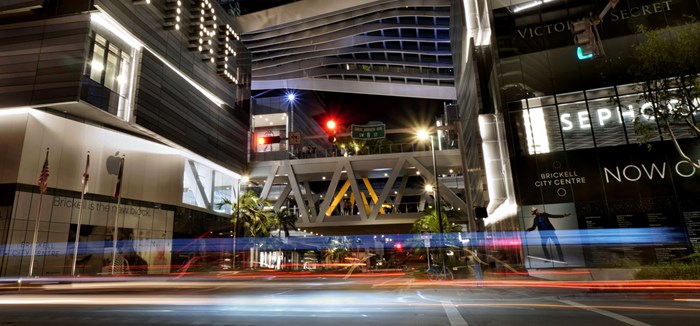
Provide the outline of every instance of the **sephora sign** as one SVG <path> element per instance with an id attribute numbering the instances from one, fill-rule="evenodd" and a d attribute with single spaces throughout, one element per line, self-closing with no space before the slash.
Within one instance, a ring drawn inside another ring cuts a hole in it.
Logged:
<path id="1" fill-rule="evenodd" d="M 590 114 L 595 115 L 598 124 L 603 127 L 615 124 L 619 125 L 623 123 L 623 117 L 625 121 L 632 122 L 638 115 L 643 119 L 647 121 L 653 121 L 655 117 L 652 103 L 646 102 L 636 107 L 632 105 L 620 106 L 619 109 L 613 108 L 590 108 Z M 559 118 L 562 131 L 573 131 L 587 129 L 591 129 L 591 117 L 587 110 L 582 110 L 573 114 L 569 113 L 562 113 Z M 677 100 L 672 100 L 668 106 L 669 110 L 674 110 Z M 698 107 L 700 104 L 700 99 L 694 99 L 693 106 Z M 694 116 L 698 116 L 697 110 Z"/>

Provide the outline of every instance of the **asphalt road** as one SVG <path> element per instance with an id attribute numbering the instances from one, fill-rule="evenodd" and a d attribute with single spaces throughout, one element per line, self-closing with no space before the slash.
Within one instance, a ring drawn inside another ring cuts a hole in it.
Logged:
<path id="1" fill-rule="evenodd" d="M 537 325 L 573 326 L 578 325 L 665 325 L 682 326 L 700 324 L 700 291 L 675 292 L 648 290 L 642 291 L 592 290 L 576 288 L 553 288 L 537 286 L 530 283 L 521 285 L 492 283 L 479 287 L 458 281 L 431 282 L 405 277 L 383 277 L 354 279 L 313 278 L 291 279 L 264 278 L 240 280 L 144 280 L 106 283 L 96 282 L 34 285 L 20 289 L 5 287 L 0 293 L 0 325 L 294 325 Z"/>

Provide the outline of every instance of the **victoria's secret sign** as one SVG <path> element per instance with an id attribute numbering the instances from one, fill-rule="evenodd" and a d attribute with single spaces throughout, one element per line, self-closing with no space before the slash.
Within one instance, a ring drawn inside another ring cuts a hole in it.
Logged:
<path id="1" fill-rule="evenodd" d="M 625 8 L 612 10 L 602 19 L 602 24 L 616 22 L 649 15 L 658 15 L 672 10 L 672 0 L 666 0 L 637 6 L 629 8 Z M 518 36 L 522 39 L 544 36 L 549 34 L 565 32 L 571 34 L 572 20 L 563 20 L 538 26 L 530 26 L 517 29 Z"/>
<path id="2" fill-rule="evenodd" d="M 494 10 L 495 28 L 501 57 L 505 57 L 573 45 L 572 23 L 590 15 L 598 15 L 608 3 L 608 0 L 588 1 L 570 1 L 546 2 L 534 7 L 515 12 L 510 8 L 499 8 Z M 634 34 L 637 26 L 642 25 L 654 28 L 666 26 L 688 21 L 687 16 L 700 16 L 696 0 L 627 0 L 619 1 L 615 9 L 608 12 L 603 18 L 597 30 L 603 40 Z"/>

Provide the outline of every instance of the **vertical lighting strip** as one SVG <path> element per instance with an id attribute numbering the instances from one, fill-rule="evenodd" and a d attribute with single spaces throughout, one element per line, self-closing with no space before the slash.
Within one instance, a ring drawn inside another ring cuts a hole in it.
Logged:
<path id="1" fill-rule="evenodd" d="M 547 129 L 544 116 L 544 111 L 542 107 L 536 107 L 538 108 L 523 109 L 523 117 L 528 146 L 528 151 L 530 155 L 545 153 L 549 153 L 550 149 L 547 136 Z"/>
<path id="2" fill-rule="evenodd" d="M 473 15 L 474 8 L 472 8 L 473 2 L 469 0 L 463 0 L 464 15 L 466 26 L 466 39 L 463 45 L 464 49 L 463 48 L 465 59 L 464 57 L 464 62 L 467 63 L 469 62 L 470 52 L 470 43 L 469 39 L 473 36 L 473 19 L 472 15 Z"/>

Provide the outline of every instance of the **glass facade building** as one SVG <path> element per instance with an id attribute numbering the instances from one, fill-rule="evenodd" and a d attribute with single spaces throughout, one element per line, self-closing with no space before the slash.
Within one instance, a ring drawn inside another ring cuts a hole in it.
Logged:
<path id="1" fill-rule="evenodd" d="M 623 263 L 642 264 L 668 261 L 686 255 L 699 245 L 700 208 L 698 204 L 700 173 L 681 159 L 641 95 L 640 80 L 635 79 L 628 69 L 634 61 L 633 46 L 644 39 L 636 30 L 641 25 L 652 29 L 689 23 L 688 16 L 700 17 L 700 2 L 693 0 L 656 1 L 652 0 L 620 1 L 602 17 L 597 29 L 601 40 L 602 54 L 594 59 L 582 60 L 578 58 L 572 30 L 573 22 L 603 13 L 608 1 L 528 1 L 492 2 L 497 78 L 502 111 L 507 129 L 507 137 L 520 225 L 523 230 L 533 225 L 532 207 L 554 214 L 572 213 L 571 217 L 552 220 L 561 237 L 576 238 L 579 244 L 564 246 L 566 264 L 542 258 L 546 256 L 536 232 L 527 233 L 522 239 L 524 264 L 531 268 L 570 267 L 574 266 L 605 267 Z M 622 229 L 632 233 L 639 229 L 670 235 L 667 240 L 644 246 L 634 243 L 595 242 L 582 245 L 581 237 Z M 693 160 L 700 160 L 700 148 L 694 135 L 687 128 L 673 127 L 682 147 Z M 641 146 L 634 125 L 634 119 L 656 131 L 649 140 L 651 147 Z M 554 247 L 550 240 L 547 245 L 550 253 Z"/>

